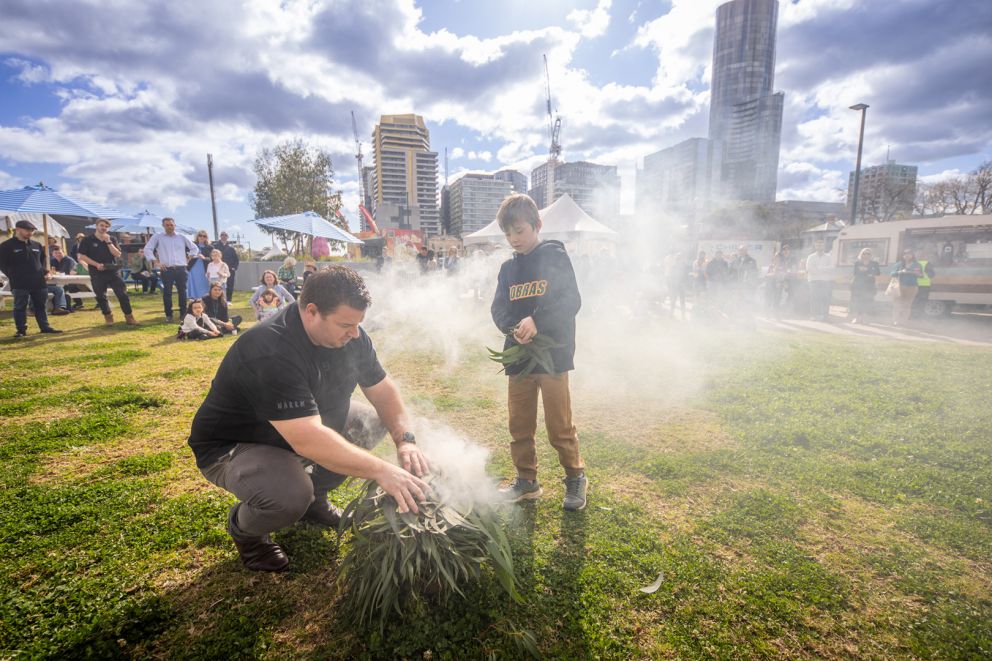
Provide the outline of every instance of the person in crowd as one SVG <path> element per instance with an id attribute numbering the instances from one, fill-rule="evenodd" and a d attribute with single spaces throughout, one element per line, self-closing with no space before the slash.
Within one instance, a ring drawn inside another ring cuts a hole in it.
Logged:
<path id="1" fill-rule="evenodd" d="M 911 318 L 921 318 L 925 316 L 925 308 L 930 295 L 933 280 L 936 276 L 936 271 L 931 260 L 927 259 L 928 255 L 922 251 L 917 256 L 917 260 L 921 267 L 922 271 L 922 276 L 918 278 L 917 285 L 918 290 L 913 302 L 911 313 Z"/>
<path id="2" fill-rule="evenodd" d="M 291 304 L 295 301 L 295 297 L 284 287 L 278 283 L 277 274 L 271 270 L 265 270 L 262 274 L 260 282 L 260 286 L 256 287 L 250 301 L 251 305 L 257 312 L 258 308 L 257 304 L 265 290 L 271 289 L 276 293 L 283 306 Z"/>
<path id="3" fill-rule="evenodd" d="M 200 472 L 212 483 L 238 496 L 228 515 L 227 529 L 246 568 L 255 571 L 283 571 L 291 562 L 283 549 L 269 538 L 270 533 L 301 521 L 336 528 L 342 513 L 328 501 L 328 493 L 342 484 L 348 475 L 373 480 L 396 501 L 399 513 L 415 512 L 430 489 L 420 477 L 431 470 L 417 443 L 398 389 L 380 365 L 370 338 L 360 326 L 371 299 L 363 280 L 353 269 L 334 265 L 311 276 L 304 285 L 299 302 L 290 304 L 269 322 L 246 330 L 224 357 L 205 400 L 194 417 L 188 441 Z M 388 433 L 395 443 L 399 467 L 368 452 Z M 360 386 L 371 406 L 350 401 L 356 386 Z"/>
<path id="4" fill-rule="evenodd" d="M 205 313 L 215 325 L 225 334 L 237 334 L 243 317 L 236 315 L 231 317 L 226 299 L 226 293 L 224 287 L 218 283 L 213 283 L 210 288 L 208 297 L 203 301 Z"/>
<path id="5" fill-rule="evenodd" d="M 177 334 L 177 339 L 203 340 L 220 337 L 222 333 L 204 312 L 205 308 L 202 299 L 192 299 L 189 303 L 185 316 Z"/>
<path id="6" fill-rule="evenodd" d="M 79 248 L 82 242 L 85 237 L 85 234 L 80 232 L 76 234 L 74 238 L 74 242 L 69 251 L 69 256 L 73 258 L 77 263 L 79 262 L 78 253 Z"/>
<path id="7" fill-rule="evenodd" d="M 143 251 L 140 250 L 134 254 L 132 264 L 131 279 L 135 282 L 141 285 L 143 294 L 152 293 L 156 291 L 158 284 L 158 276 L 154 271 L 152 263 L 145 255 Z"/>
<path id="8" fill-rule="evenodd" d="M 421 273 L 422 274 L 426 274 L 429 270 L 430 260 L 428 250 L 425 245 L 421 245 L 418 249 L 416 260 Z"/>
<path id="9" fill-rule="evenodd" d="M 723 310 L 726 302 L 727 292 L 730 276 L 729 266 L 721 250 L 717 250 L 714 254 L 713 258 L 707 263 L 705 268 L 707 287 L 707 293 L 710 304 L 718 309 Z"/>
<path id="10" fill-rule="evenodd" d="M 265 289 L 255 304 L 258 321 L 264 321 L 275 316 L 284 306 L 283 302 L 274 289 Z"/>
<path id="11" fill-rule="evenodd" d="M 227 264 L 222 261 L 222 252 L 216 248 L 212 248 L 210 255 L 211 260 L 206 266 L 206 276 L 208 281 L 211 285 L 215 284 L 219 284 L 226 288 L 227 281 L 230 277 L 230 270 Z"/>
<path id="12" fill-rule="evenodd" d="M 304 284 L 307 279 L 317 271 L 316 262 L 311 259 L 307 259 L 304 263 L 304 270 L 302 276 Z"/>
<path id="13" fill-rule="evenodd" d="M 918 290 L 917 282 L 923 274 L 922 266 L 916 260 L 912 249 L 907 248 L 903 252 L 901 259 L 895 263 L 889 275 L 899 280 L 899 295 L 893 300 L 893 326 L 903 325 L 909 320 L 913 303 Z"/>
<path id="14" fill-rule="evenodd" d="M 522 375 L 523 366 L 518 363 L 506 366 L 508 385 L 510 452 L 517 476 L 501 491 L 507 500 L 516 501 L 539 498 L 544 492 L 537 478 L 537 461 L 535 437 L 539 393 L 543 402 L 548 439 L 558 454 L 559 462 L 565 471 L 565 496 L 562 507 L 567 511 L 581 510 L 586 506 L 588 485 L 572 415 L 568 372 L 574 369 L 576 316 L 581 306 L 581 300 L 571 262 L 561 241 L 541 241 L 539 234 L 542 224 L 536 204 L 528 195 L 514 194 L 504 199 L 497 213 L 497 221 L 515 255 L 500 267 L 491 313 L 495 325 L 503 332 L 512 331 L 512 337 L 507 337 L 503 350 L 518 344 L 527 345 L 539 334 L 554 340 L 561 346 L 550 350 L 551 370 L 541 365 L 528 375 Z"/>
<path id="15" fill-rule="evenodd" d="M 174 218 L 166 217 L 161 221 L 165 232 L 153 235 L 146 245 L 143 252 L 146 258 L 157 263 L 161 271 L 162 290 L 165 318 L 167 322 L 173 322 L 173 304 L 172 291 L 174 286 L 177 292 L 179 308 L 184 311 L 187 307 L 187 288 L 188 278 L 187 263 L 200 254 L 198 246 L 187 237 L 176 232 Z"/>
<path id="16" fill-rule="evenodd" d="M 56 247 L 53 251 L 50 260 L 50 266 L 52 271 L 57 274 L 68 275 L 76 275 L 78 264 L 75 259 L 65 254 L 60 247 Z M 81 298 L 73 299 L 70 294 L 83 290 L 79 285 L 67 284 L 64 288 L 66 298 L 67 310 L 74 311 L 83 308 L 83 303 Z"/>
<path id="17" fill-rule="evenodd" d="M 456 247 L 450 246 L 447 251 L 447 255 L 444 257 L 442 267 L 446 274 L 450 276 L 455 274 L 457 270 L 459 262 L 458 251 Z"/>
<path id="18" fill-rule="evenodd" d="M 707 262 L 705 251 L 699 251 L 696 259 L 692 262 L 691 269 L 691 274 L 693 290 L 694 304 L 701 306 L 706 296 L 707 290 L 706 268 Z"/>
<path id="19" fill-rule="evenodd" d="M 798 277 L 797 262 L 788 245 L 784 245 L 775 253 L 767 270 L 766 287 L 766 297 L 769 314 L 777 318 L 781 318 L 781 309 L 785 300 L 790 306 L 794 306 L 794 298 Z"/>
<path id="20" fill-rule="evenodd" d="M 815 239 L 814 244 L 814 252 L 807 257 L 805 264 L 805 270 L 810 292 L 810 315 L 812 319 L 826 322 L 830 322 L 829 310 L 832 294 L 832 255 L 825 250 L 825 243 L 823 239 Z"/>
<path id="21" fill-rule="evenodd" d="M 232 300 L 235 283 L 236 272 L 240 264 L 240 258 L 237 249 L 229 243 L 229 236 L 226 231 L 222 231 L 219 236 L 219 240 L 214 243 L 214 247 L 222 252 L 222 261 L 228 266 L 229 274 L 226 284 L 226 297 L 229 304 Z"/>
<path id="22" fill-rule="evenodd" d="M 65 289 L 54 281 L 55 272 L 48 270 L 45 276 L 47 293 L 52 296 L 52 315 L 59 316 L 69 314 L 72 312 L 68 304 Z"/>
<path id="23" fill-rule="evenodd" d="M 686 319 L 685 301 L 686 291 L 690 278 L 691 267 L 683 253 L 677 252 L 667 266 L 666 281 L 671 310 L 671 317 L 675 316 L 676 303 L 680 305 L 682 320 Z"/>
<path id="24" fill-rule="evenodd" d="M 277 273 L 278 279 L 280 284 L 295 297 L 297 293 L 297 277 L 295 271 L 295 267 L 298 261 L 294 258 L 289 256 L 284 259 L 282 266 L 280 266 Z"/>
<path id="25" fill-rule="evenodd" d="M 31 239 L 37 228 L 29 221 L 21 220 L 15 223 L 14 236 L 0 244 L 0 269 L 8 279 L 14 300 L 13 309 L 13 317 L 15 325 L 15 337 L 19 338 L 27 336 L 27 314 L 29 301 L 33 307 L 35 318 L 41 333 L 48 334 L 62 333 L 49 324 L 46 307 L 48 293 L 46 280 L 47 262 L 42 245 Z"/>
<path id="26" fill-rule="evenodd" d="M 880 268 L 878 262 L 874 260 L 871 249 L 866 247 L 861 250 L 853 266 L 851 285 L 851 303 L 848 316 L 850 322 L 856 324 L 865 324 L 867 317 L 871 314 L 877 289 L 877 278 L 880 274 Z"/>
<path id="27" fill-rule="evenodd" d="M 753 316 L 752 306 L 754 294 L 758 286 L 759 274 L 757 262 L 748 252 L 746 245 L 741 244 L 738 248 L 736 254 L 729 265 L 728 272 L 730 282 L 733 288 L 734 306 L 738 312 L 748 318 Z"/>
<path id="28" fill-rule="evenodd" d="M 108 233 L 111 223 L 106 219 L 97 219 L 94 234 L 83 239 L 79 249 L 79 260 L 88 265 L 92 288 L 99 308 L 103 314 L 106 324 L 114 324 L 114 318 L 106 294 L 108 287 L 113 291 L 125 316 L 126 324 L 134 326 L 139 325 L 133 313 L 126 285 L 120 275 L 121 260 L 122 252 L 115 239 Z"/>
<path id="29" fill-rule="evenodd" d="M 211 255 L 213 248 L 209 241 L 209 236 L 206 230 L 198 230 L 194 241 L 198 251 L 198 255 L 191 258 L 187 265 L 188 272 L 187 295 L 189 299 L 198 298 L 203 299 L 209 291 L 209 282 L 207 277 L 206 266 L 211 260 Z"/>

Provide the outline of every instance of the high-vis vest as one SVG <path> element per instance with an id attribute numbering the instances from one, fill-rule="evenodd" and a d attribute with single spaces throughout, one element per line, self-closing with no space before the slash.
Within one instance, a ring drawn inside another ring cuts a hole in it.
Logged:
<path id="1" fill-rule="evenodd" d="M 931 287 L 931 281 L 926 271 L 926 267 L 928 262 L 927 260 L 918 260 L 918 262 L 921 266 L 923 275 L 917 278 L 917 287 Z"/>

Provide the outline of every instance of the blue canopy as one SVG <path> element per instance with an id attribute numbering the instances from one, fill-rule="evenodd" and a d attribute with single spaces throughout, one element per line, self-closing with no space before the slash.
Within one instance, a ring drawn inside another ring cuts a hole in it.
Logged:
<path id="1" fill-rule="evenodd" d="M 151 234 L 164 232 L 161 222 L 163 218 L 154 213 L 146 210 L 133 215 L 116 217 L 109 231 L 115 233 L 127 232 L 133 234 Z M 194 228 L 176 223 L 176 231 L 182 234 L 194 235 L 198 231 Z M 96 224 L 85 227 L 89 229 L 94 229 Z"/>
<path id="2" fill-rule="evenodd" d="M 113 218 L 123 215 L 115 210 L 95 204 L 83 202 L 72 197 L 60 193 L 42 184 L 35 186 L 28 186 L 24 188 L 0 191 L 0 210 L 19 212 L 27 212 L 101 218 Z"/>
<path id="3" fill-rule="evenodd" d="M 328 221 L 315 212 L 307 211 L 303 213 L 257 219 L 249 221 L 270 229 L 293 232 L 315 237 L 321 237 L 332 240 L 356 244 L 363 244 L 362 240 L 339 228 Z"/>

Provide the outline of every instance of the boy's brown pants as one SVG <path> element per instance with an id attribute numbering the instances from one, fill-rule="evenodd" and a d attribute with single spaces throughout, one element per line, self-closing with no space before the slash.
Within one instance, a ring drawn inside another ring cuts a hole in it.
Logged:
<path id="1" fill-rule="evenodd" d="M 572 422 L 571 404 L 568 382 L 568 372 L 559 374 L 539 374 L 522 377 L 509 377 L 508 390 L 509 430 L 512 438 L 511 447 L 511 457 L 520 478 L 531 480 L 536 479 L 538 466 L 535 442 L 537 418 L 538 391 L 542 396 L 546 426 L 550 443 L 557 450 L 560 463 L 570 478 L 584 473 L 584 464 L 579 453 L 577 431 Z"/>

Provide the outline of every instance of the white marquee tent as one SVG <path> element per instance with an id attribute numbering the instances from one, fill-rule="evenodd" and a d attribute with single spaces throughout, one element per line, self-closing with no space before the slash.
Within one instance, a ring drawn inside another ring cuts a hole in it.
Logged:
<path id="1" fill-rule="evenodd" d="M 552 239 L 575 243 L 577 247 L 586 241 L 617 241 L 620 237 L 615 231 L 595 220 L 583 211 L 569 195 L 565 194 L 549 206 L 539 212 L 542 222 L 541 239 Z M 502 243 L 505 239 L 504 234 L 494 219 L 490 224 L 478 231 L 463 237 L 466 245 L 486 243 Z"/>

